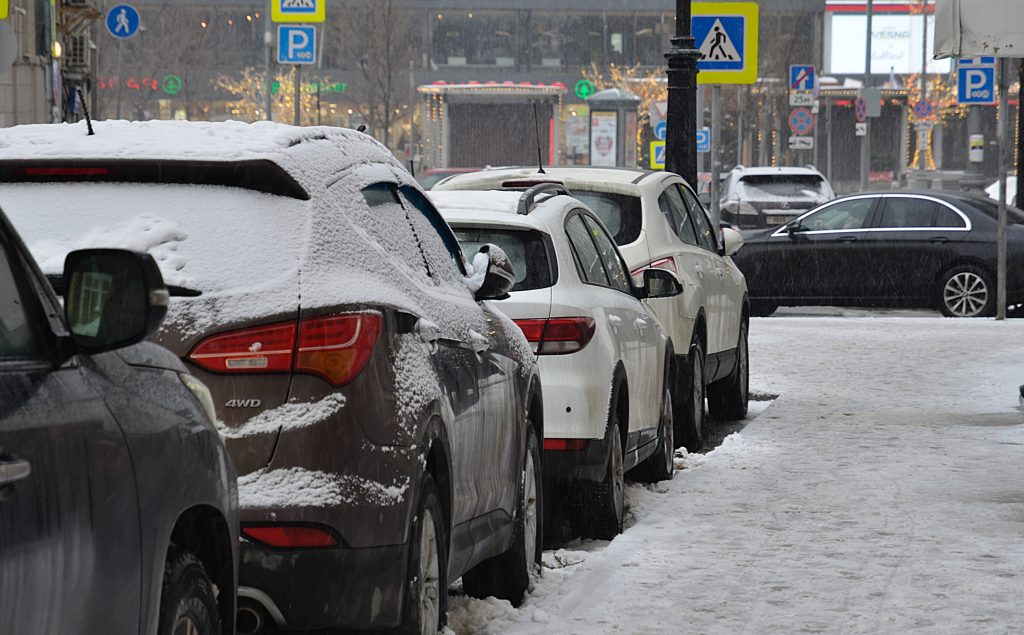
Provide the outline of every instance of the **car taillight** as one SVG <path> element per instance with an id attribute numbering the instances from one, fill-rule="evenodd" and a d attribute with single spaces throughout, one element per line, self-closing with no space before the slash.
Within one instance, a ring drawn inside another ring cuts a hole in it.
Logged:
<path id="1" fill-rule="evenodd" d="M 331 531 L 325 528 L 309 526 L 285 525 L 270 526 L 265 524 L 260 526 L 242 526 L 241 533 L 246 537 L 268 546 L 280 548 L 323 548 L 337 545 L 337 540 Z"/>
<path id="2" fill-rule="evenodd" d="M 241 373 L 300 372 L 318 375 L 335 386 L 345 385 L 353 380 L 366 365 L 379 338 L 382 326 L 382 315 L 374 312 L 366 312 L 306 318 L 297 323 L 289 322 L 241 330 L 212 336 L 199 343 L 187 357 L 190 361 L 210 372 L 232 374 Z"/>
<path id="3" fill-rule="evenodd" d="M 593 337 L 595 330 L 595 324 L 593 319 L 588 317 L 572 317 L 568 318 L 534 319 L 515 320 L 516 324 L 520 327 L 536 354 L 564 354 L 573 353 L 583 349 Z"/>
<path id="4" fill-rule="evenodd" d="M 642 272 L 646 269 L 653 268 L 663 269 L 678 275 L 678 267 L 673 257 L 668 257 L 653 261 L 647 265 L 631 272 L 632 276 L 637 277 L 642 276 Z"/>
<path id="5" fill-rule="evenodd" d="M 298 345 L 295 363 L 295 370 L 319 375 L 335 386 L 347 384 L 358 375 L 369 360 L 380 334 L 382 318 L 378 313 L 358 313 L 307 319 L 302 321 L 299 328 Z"/>
<path id="6" fill-rule="evenodd" d="M 544 450 L 551 451 L 576 451 L 585 449 L 587 443 L 587 439 L 558 439 L 550 438 L 544 440 Z"/>

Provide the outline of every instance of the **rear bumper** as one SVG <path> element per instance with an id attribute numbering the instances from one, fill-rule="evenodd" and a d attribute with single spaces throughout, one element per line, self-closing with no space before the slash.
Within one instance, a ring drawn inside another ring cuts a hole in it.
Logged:
<path id="1" fill-rule="evenodd" d="M 399 625 L 402 615 L 409 544 L 361 549 L 343 548 L 304 550 L 271 549 L 244 539 L 241 544 L 240 579 L 244 580 L 245 592 L 240 592 L 240 597 L 259 603 L 279 626 L 289 629 L 321 628 L 325 627 L 360 630 L 393 628 Z"/>

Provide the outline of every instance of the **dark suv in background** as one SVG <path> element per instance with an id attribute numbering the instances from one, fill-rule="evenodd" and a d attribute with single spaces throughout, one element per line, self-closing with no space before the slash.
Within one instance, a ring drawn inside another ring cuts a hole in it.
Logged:
<path id="1" fill-rule="evenodd" d="M 65 290 L 64 308 L 4 216 L 0 212 L 0 633 L 199 633 L 234 633 L 238 540 L 238 509 L 234 470 L 210 418 L 212 407 L 209 392 L 173 354 L 154 344 L 138 342 L 156 330 L 167 309 L 168 296 L 156 264 L 149 255 L 120 250 L 86 250 L 69 253 L 59 281 Z"/>
<path id="2" fill-rule="evenodd" d="M 521 331 L 487 301 L 504 296 L 515 280 L 507 258 L 495 246 L 475 255 L 471 272 L 452 233 L 409 174 L 384 147 L 365 134 L 334 128 L 298 128 L 265 123 L 105 122 L 88 138 L 84 126 L 26 126 L 7 129 L 0 153 L 0 198 L 47 272 L 67 251 L 101 240 L 118 240 L 155 255 L 174 299 L 159 339 L 212 389 L 220 429 L 239 475 L 241 543 L 239 633 L 257 632 L 271 625 L 287 630 L 395 628 L 434 632 L 444 625 L 448 582 L 461 576 L 468 594 L 500 596 L 518 604 L 539 567 L 542 406 L 536 361 Z"/>
<path id="3" fill-rule="evenodd" d="M 827 179 L 814 167 L 747 167 L 740 165 L 735 167 L 722 179 L 720 201 L 721 221 L 743 230 L 771 227 L 786 223 L 811 209 L 837 197 Z"/>

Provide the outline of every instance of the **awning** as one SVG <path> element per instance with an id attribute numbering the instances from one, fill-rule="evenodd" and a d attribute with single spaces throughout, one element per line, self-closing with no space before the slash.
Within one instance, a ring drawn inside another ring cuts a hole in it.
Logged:
<path id="1" fill-rule="evenodd" d="M 934 57 L 938 59 L 952 57 L 995 56 L 1001 57 L 1024 58 L 1024 2 L 1020 0 L 936 0 L 935 36 Z"/>

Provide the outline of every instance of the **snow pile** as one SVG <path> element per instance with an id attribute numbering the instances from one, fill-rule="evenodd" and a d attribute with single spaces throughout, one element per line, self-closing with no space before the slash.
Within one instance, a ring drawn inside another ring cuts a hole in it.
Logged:
<path id="1" fill-rule="evenodd" d="M 273 432 L 279 429 L 295 429 L 310 426 L 333 416 L 343 408 L 346 402 L 345 396 L 337 393 L 333 393 L 316 402 L 308 403 L 288 403 L 262 412 L 236 427 L 230 427 L 218 421 L 217 425 L 222 437 L 234 439 Z"/>
<path id="2" fill-rule="evenodd" d="M 295 467 L 271 470 L 265 468 L 238 478 L 239 503 L 241 507 L 271 508 L 278 507 L 320 507 L 353 504 L 381 506 L 395 505 L 403 501 L 410 485 L 408 477 L 390 485 L 351 475 L 337 475 Z"/>
<path id="3" fill-rule="evenodd" d="M 676 465 L 677 469 L 692 469 L 702 467 L 710 462 L 714 462 L 721 466 L 746 468 L 751 463 L 751 459 L 765 454 L 771 451 L 771 442 L 757 441 L 749 439 L 738 433 L 732 433 L 725 438 L 720 446 L 705 454 L 695 453 L 689 453 L 684 449 L 677 450 Z"/>

